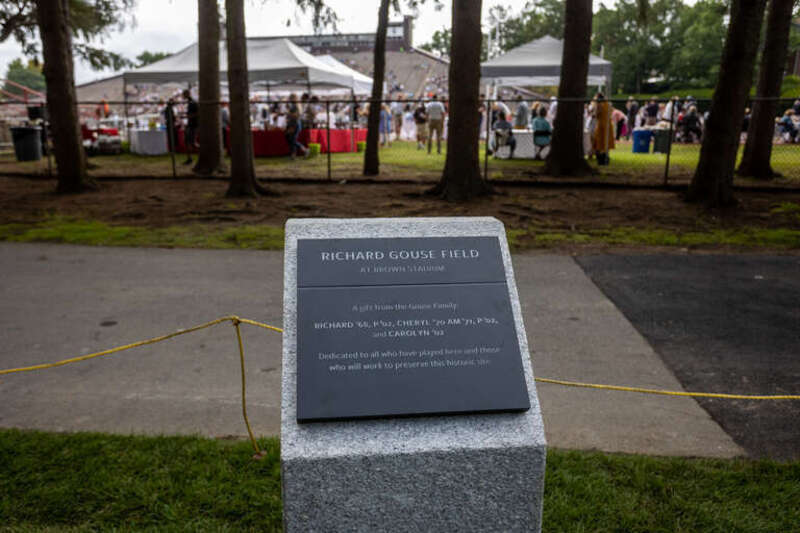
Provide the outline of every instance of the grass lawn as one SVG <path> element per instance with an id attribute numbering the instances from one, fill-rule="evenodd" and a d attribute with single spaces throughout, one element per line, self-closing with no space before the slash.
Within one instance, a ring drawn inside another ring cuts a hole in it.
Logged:
<path id="1" fill-rule="evenodd" d="M 32 226 L 27 224 L 0 224 L 0 241 L 21 242 L 46 242 L 70 244 L 112 246 L 132 246 L 231 249 L 253 249 L 268 250 L 283 249 L 284 241 L 284 228 L 267 225 L 242 225 L 231 227 L 197 224 L 157 228 L 138 226 L 112 225 L 100 221 L 73 219 L 55 216 L 46 218 L 41 222 Z"/>
<path id="2" fill-rule="evenodd" d="M 236 227 L 199 224 L 161 228 L 138 226 L 112 225 L 100 221 L 75 219 L 56 216 L 46 218 L 35 224 L 0 224 L 0 241 L 17 242 L 44 242 L 83 245 L 168 247 L 189 248 L 282 250 L 284 243 L 284 228 L 268 225 L 241 225 Z M 529 248 L 545 248 L 554 246 L 595 244 L 602 245 L 679 247 L 714 246 L 728 246 L 740 248 L 763 248 L 788 250 L 800 248 L 800 230 L 784 228 L 761 228 L 753 227 L 685 232 L 658 228 L 648 229 L 624 227 L 603 230 L 565 231 L 531 227 L 525 229 L 508 227 L 508 241 L 513 252 Z M 798 204 L 785 203 L 775 211 L 799 217 Z"/>
<path id="3" fill-rule="evenodd" d="M 443 145 L 443 154 L 416 149 L 416 143 L 401 141 L 380 149 L 381 175 L 378 179 L 403 179 L 432 181 L 438 179 L 444 166 L 446 149 Z M 666 154 L 633 154 L 630 142 L 620 142 L 615 150 L 611 152 L 611 166 L 596 168 L 595 179 L 614 181 L 661 183 L 666 163 Z M 95 167 L 90 171 L 91 175 L 106 177 L 173 177 L 170 156 L 143 156 L 132 154 L 122 154 L 117 156 L 96 156 L 89 160 Z M 256 174 L 262 178 L 288 178 L 327 179 L 328 159 L 326 153 L 317 156 L 293 161 L 286 157 L 257 158 L 255 162 Z M 542 162 L 524 159 L 506 160 L 490 157 L 488 163 L 490 179 L 530 179 L 530 171 L 541 172 Z M 670 178 L 674 181 L 684 181 L 690 178 L 699 158 L 700 144 L 673 144 L 670 160 Z M 800 145 L 782 144 L 773 146 L 773 168 L 784 175 L 784 181 L 800 183 Z M 331 180 L 362 179 L 363 153 L 338 153 L 331 156 Z M 0 173 L 47 174 L 47 160 L 20 163 L 15 161 L 13 154 L 0 154 Z M 183 165 L 184 156 L 176 154 L 176 176 L 181 177 L 193 177 L 190 165 Z M 480 155 L 481 170 L 484 165 L 484 148 L 481 144 Z M 736 182 L 749 183 L 738 178 Z"/>
<path id="4" fill-rule="evenodd" d="M 97 434 L 62 434 L 0 429 L 0 528 L 4 531 L 146 530 L 173 531 L 278 531 L 281 527 L 281 506 L 279 444 L 276 438 L 259 441 L 268 454 L 264 460 L 252 461 L 249 443 L 190 437 L 138 437 Z M 783 464 L 766 461 L 665 458 L 552 450 L 548 452 L 544 508 L 544 531 L 713 532 L 795 532 L 800 521 L 800 463 Z"/>

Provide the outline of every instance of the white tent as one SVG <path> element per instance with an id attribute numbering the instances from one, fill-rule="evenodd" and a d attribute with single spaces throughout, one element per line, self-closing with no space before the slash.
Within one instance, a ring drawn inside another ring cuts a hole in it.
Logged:
<path id="1" fill-rule="evenodd" d="M 280 86 L 322 88 L 354 88 L 354 75 L 343 63 L 338 68 L 308 53 L 287 39 L 279 38 L 247 38 L 247 48 L 249 79 L 251 83 L 262 82 L 272 87 Z M 146 83 L 195 82 L 198 77 L 198 44 L 194 44 L 160 61 L 123 73 L 124 83 Z M 227 71 L 227 53 L 225 41 L 220 41 L 220 69 L 223 82 Z"/>
<path id="2" fill-rule="evenodd" d="M 371 94 L 373 79 L 354 69 L 330 55 L 320 55 L 315 57 L 338 71 L 348 72 L 352 75 L 353 79 L 352 89 L 355 94 L 360 95 L 366 95 Z"/>
<path id="3" fill-rule="evenodd" d="M 492 83 L 499 86 L 555 86 L 559 85 L 563 47 L 563 41 L 549 36 L 541 38 L 512 49 L 505 53 L 481 64 L 481 74 L 483 83 Z M 588 85 L 607 86 L 611 82 L 612 67 L 611 62 L 590 54 L 588 76 L 587 81 Z"/>

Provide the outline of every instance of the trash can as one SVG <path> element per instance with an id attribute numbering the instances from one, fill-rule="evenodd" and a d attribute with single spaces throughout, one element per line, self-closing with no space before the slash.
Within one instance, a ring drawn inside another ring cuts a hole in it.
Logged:
<path id="1" fill-rule="evenodd" d="M 669 138 L 670 134 L 669 130 L 654 130 L 653 145 L 653 153 L 661 153 L 665 154 L 669 152 L 670 142 Z"/>
<path id="2" fill-rule="evenodd" d="M 17 161 L 33 161 L 40 160 L 42 156 L 41 127 L 12 127 L 11 132 Z"/>
<path id="3" fill-rule="evenodd" d="M 652 135 L 652 131 L 645 129 L 638 129 L 633 131 L 633 153 L 649 153 L 650 147 L 650 142 Z"/>

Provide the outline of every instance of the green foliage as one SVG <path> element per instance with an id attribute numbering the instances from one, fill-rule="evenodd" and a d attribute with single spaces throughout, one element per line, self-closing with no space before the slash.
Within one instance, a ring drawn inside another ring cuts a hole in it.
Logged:
<path id="1" fill-rule="evenodd" d="M 136 57 L 136 66 L 140 67 L 154 63 L 170 56 L 171 54 L 167 52 L 156 52 L 144 51 Z"/>
<path id="2" fill-rule="evenodd" d="M 548 35 L 559 38 L 563 38 L 564 14 L 565 0 L 541 0 L 537 2 L 529 1 L 518 15 L 514 15 L 509 9 L 499 5 L 493 6 L 490 10 L 490 19 L 499 24 L 493 24 L 490 30 L 493 45 L 493 50 L 502 52 L 531 41 Z M 451 37 L 451 32 L 449 28 L 444 28 L 433 33 L 431 41 L 420 46 L 421 49 L 434 53 L 442 57 L 449 57 Z M 488 56 L 488 47 L 489 33 L 484 33 L 481 57 L 481 61 L 485 61 Z"/>
<path id="3" fill-rule="evenodd" d="M 724 16 L 727 10 L 726 4 L 721 0 L 701 0 L 690 7 L 679 0 L 657 0 L 649 5 L 646 25 L 640 21 L 640 2 L 636 0 L 618 0 L 612 10 L 602 5 L 593 19 L 594 32 L 593 53 L 599 53 L 603 48 L 606 59 L 612 60 L 614 90 L 629 93 L 641 93 L 648 79 L 652 77 L 662 77 L 664 85 L 692 88 L 713 86 L 716 80 L 726 31 Z"/>
<path id="4" fill-rule="evenodd" d="M 727 30 L 724 20 L 728 12 L 728 4 L 722 0 L 703 0 L 688 8 L 681 20 L 678 30 L 683 37 L 683 44 L 671 58 L 668 80 L 672 83 L 690 87 L 705 87 L 714 86 L 719 72 L 719 66 Z"/>
<path id="5" fill-rule="evenodd" d="M 792 202 L 782 202 L 771 209 L 771 213 L 781 213 L 800 214 L 800 204 Z"/>
<path id="6" fill-rule="evenodd" d="M 136 0 L 69 0 L 70 15 L 69 20 L 73 36 L 73 49 L 75 56 L 87 61 L 93 69 L 111 68 L 118 69 L 132 64 L 120 54 L 107 51 L 91 45 L 97 41 L 101 41 L 108 36 L 111 30 L 122 30 L 133 20 L 131 12 Z M 39 53 L 38 27 L 36 9 L 37 3 L 29 0 L 0 0 L 0 44 L 11 37 L 18 42 L 27 56 L 36 57 Z"/>
<path id="7" fill-rule="evenodd" d="M 45 80 L 42 71 L 41 65 L 33 61 L 30 61 L 25 65 L 21 59 L 17 58 L 10 63 L 5 76 L 6 80 L 11 81 L 29 88 L 33 90 L 43 92 L 46 87 Z M 13 94 L 23 95 L 25 91 L 7 82 L 2 89 Z"/>
<path id="8" fill-rule="evenodd" d="M 439 56 L 442 57 L 449 57 L 452 33 L 449 28 L 444 28 L 441 30 L 436 30 L 433 35 L 430 42 L 422 44 L 419 48 Z"/>
<path id="9" fill-rule="evenodd" d="M 265 458 L 254 462 L 249 442 L 173 436 L 149 437 L 84 433 L 64 434 L 8 429 L 0 431 L 0 506 L 0 522 L 5 530 L 66 530 L 73 528 L 90 531 L 281 531 L 282 518 L 280 444 L 277 438 L 261 438 L 258 443 L 267 452 Z M 800 462 L 779 463 L 768 461 L 670 458 L 550 449 L 547 453 L 542 523 L 545 531 L 594 531 L 665 532 L 683 531 L 728 532 L 795 531 L 800 519 Z"/>
<path id="10" fill-rule="evenodd" d="M 559 39 L 563 38 L 565 5 L 565 0 L 540 0 L 535 2 L 528 1 L 520 14 L 515 16 L 509 16 L 503 19 L 499 28 L 499 41 L 501 50 L 506 51 L 531 41 L 548 35 Z M 500 15 L 508 15 L 501 10 Z"/>
<path id="11" fill-rule="evenodd" d="M 800 76 L 790 75 L 784 77 L 781 88 L 781 96 L 784 98 L 792 98 L 797 97 L 800 93 Z"/>
<path id="12" fill-rule="evenodd" d="M 303 15 L 311 13 L 312 24 L 315 31 L 329 27 L 335 31 L 339 20 L 337 15 L 331 7 L 327 5 L 326 0 L 295 0 L 297 7 Z M 289 27 L 292 23 L 292 18 L 286 19 L 286 26 Z"/>

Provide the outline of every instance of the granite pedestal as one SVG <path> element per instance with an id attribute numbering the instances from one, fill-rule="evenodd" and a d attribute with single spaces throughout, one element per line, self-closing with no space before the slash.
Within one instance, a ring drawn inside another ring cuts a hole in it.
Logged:
<path id="1" fill-rule="evenodd" d="M 540 531 L 546 452 L 544 431 L 509 251 L 502 223 L 493 218 L 418 218 L 408 219 L 295 219 L 287 221 L 285 242 L 281 454 L 284 525 L 287 532 L 304 531 Z M 427 237 L 461 237 L 489 236 L 498 238 L 510 301 L 530 408 L 525 412 L 370 419 L 303 423 L 297 422 L 297 240 L 304 239 Z"/>

